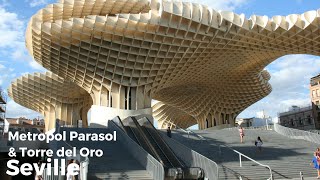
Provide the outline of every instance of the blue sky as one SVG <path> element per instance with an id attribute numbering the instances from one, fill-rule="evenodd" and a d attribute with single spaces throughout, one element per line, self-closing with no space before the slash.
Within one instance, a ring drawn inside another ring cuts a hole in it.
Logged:
<path id="1" fill-rule="evenodd" d="M 25 47 L 24 39 L 25 29 L 30 17 L 47 4 L 57 2 L 52 0 L 0 0 L 0 69 L 2 73 L 0 75 L 0 86 L 5 90 L 12 80 L 26 73 L 39 72 L 46 71 L 42 67 L 35 62 L 28 54 Z M 320 57 L 304 55 L 291 55 L 280 58 L 271 64 L 266 69 L 271 73 L 271 78 L 270 82 L 273 86 L 273 92 L 267 97 L 256 103 L 240 114 L 240 117 L 249 117 L 256 116 L 256 112 L 263 110 L 269 115 L 273 117 L 277 117 L 277 112 L 284 111 L 292 105 L 297 105 L 302 106 L 310 104 L 308 85 L 310 77 L 320 73 Z M 272 16 L 277 15 L 299 14 L 311 10 L 316 10 L 320 8 L 320 0 L 200 0 L 191 0 L 194 2 L 205 4 L 215 9 L 230 10 L 239 14 L 244 13 L 248 19 L 252 14 Z M 7 109 L 7 117 L 14 117 L 25 116 L 29 118 L 33 118 L 40 115 L 19 105 L 9 99 Z"/>

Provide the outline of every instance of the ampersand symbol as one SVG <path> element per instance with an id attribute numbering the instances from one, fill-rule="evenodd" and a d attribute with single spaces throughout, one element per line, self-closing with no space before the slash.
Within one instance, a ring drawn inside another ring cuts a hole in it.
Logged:
<path id="1" fill-rule="evenodd" d="M 16 157 L 16 155 L 15 148 L 11 147 L 9 150 L 9 154 L 8 152 L 9 157 Z"/>

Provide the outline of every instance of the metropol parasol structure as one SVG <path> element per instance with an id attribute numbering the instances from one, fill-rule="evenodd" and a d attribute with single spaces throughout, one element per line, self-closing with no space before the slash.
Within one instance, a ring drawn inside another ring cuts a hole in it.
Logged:
<path id="1" fill-rule="evenodd" d="M 31 56 L 41 65 L 68 83 L 72 83 L 91 97 L 91 123 L 102 124 L 117 115 L 124 117 L 140 114 L 154 114 L 161 124 L 175 124 L 185 128 L 198 123 L 200 129 L 226 124 L 234 124 L 236 116 L 246 108 L 269 94 L 272 89 L 269 83 L 270 75 L 264 68 L 279 57 L 290 54 L 305 54 L 320 55 L 320 11 L 311 11 L 301 14 L 294 14 L 286 16 L 275 16 L 271 18 L 253 15 L 247 19 L 244 15 L 226 11 L 217 11 L 204 5 L 178 1 L 156 0 L 61 0 L 55 4 L 51 4 L 37 12 L 30 20 L 26 33 L 26 46 Z M 50 96 L 54 94 L 54 87 L 49 94 L 41 100 L 49 103 L 41 103 L 41 110 L 37 109 L 32 101 L 25 103 L 28 99 L 18 101 L 25 95 L 17 92 L 19 96 L 10 95 L 16 102 L 33 109 L 46 112 L 47 106 L 56 107 Z M 154 105 L 152 111 L 151 102 L 152 98 L 161 102 Z M 20 79 L 27 82 L 29 77 Z M 38 92 L 34 92 L 33 96 L 37 96 Z M 13 92 L 18 90 L 12 88 Z"/>
<path id="2" fill-rule="evenodd" d="M 45 130 L 47 131 L 55 127 L 56 120 L 62 120 L 67 124 L 75 124 L 80 118 L 83 122 L 83 126 L 87 128 L 87 114 L 92 104 L 92 100 L 89 94 L 85 91 L 73 83 L 69 81 L 65 80 L 58 76 L 49 72 L 44 73 L 40 73 L 28 74 L 17 79 L 12 82 L 8 90 L 9 96 L 14 99 L 15 102 L 29 108 L 42 114 L 45 118 Z"/>

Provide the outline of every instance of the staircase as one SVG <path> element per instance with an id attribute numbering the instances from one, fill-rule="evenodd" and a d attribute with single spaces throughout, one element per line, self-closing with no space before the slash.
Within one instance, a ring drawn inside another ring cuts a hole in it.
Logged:
<path id="1" fill-rule="evenodd" d="M 71 146 L 75 146 L 78 150 L 83 147 L 86 147 L 90 149 L 102 149 L 105 154 L 101 157 L 89 157 L 88 180 L 98 180 L 121 179 L 151 180 L 152 177 L 131 155 L 121 143 L 121 139 L 117 139 L 117 142 L 106 142 L 96 141 L 98 142 L 91 141 L 87 142 L 77 141 L 68 142 Z M 70 130 L 75 131 L 79 133 L 112 133 L 113 130 L 106 128 L 71 128 L 61 128 L 61 131 L 66 130 L 68 135 Z"/>
<path id="2" fill-rule="evenodd" d="M 268 179 L 270 176 L 268 169 L 260 166 L 251 161 L 247 160 L 242 157 L 242 167 L 239 166 L 239 155 L 224 147 L 220 148 L 222 152 L 220 156 L 218 146 L 215 144 L 225 144 L 265 165 L 269 165 L 273 171 L 273 175 L 274 179 L 291 179 L 300 177 L 300 171 L 302 171 L 305 178 L 313 178 L 317 176 L 315 169 L 309 165 L 313 156 L 313 152 L 318 145 L 302 140 L 294 140 L 278 134 L 274 131 L 260 130 L 245 130 L 244 143 L 241 144 L 237 129 L 223 129 L 225 130 L 201 131 L 195 131 L 200 135 L 206 138 L 206 141 L 202 140 L 192 135 L 189 136 L 182 132 L 176 130 L 173 134 L 173 138 L 177 140 L 211 159 L 219 163 L 220 167 L 219 174 L 219 179 L 239 179 L 240 174 L 243 179 Z M 261 153 L 257 151 L 257 149 L 254 145 L 254 141 L 259 135 L 263 141 L 263 149 Z"/>

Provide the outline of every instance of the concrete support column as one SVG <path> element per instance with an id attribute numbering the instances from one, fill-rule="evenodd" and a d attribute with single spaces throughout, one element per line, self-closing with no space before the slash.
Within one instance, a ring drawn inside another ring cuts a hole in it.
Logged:
<path id="1" fill-rule="evenodd" d="M 100 93 L 100 99 L 99 97 L 100 103 L 98 103 L 102 106 L 109 106 L 109 95 L 110 93 L 107 88 L 103 87 Z"/>
<path id="2" fill-rule="evenodd" d="M 199 128 L 199 129 L 203 129 L 215 127 L 217 127 L 217 129 L 222 128 L 228 127 L 228 125 L 233 126 L 235 125 L 235 119 L 237 115 L 233 113 L 229 114 L 221 112 L 209 112 L 207 116 L 203 118 L 201 118 L 197 120 Z M 208 128 L 207 126 L 207 119 L 208 121 Z"/>
<path id="3" fill-rule="evenodd" d="M 81 117 L 81 111 L 80 111 L 83 105 L 82 103 L 80 104 L 70 104 L 68 105 L 68 109 L 71 109 L 68 111 L 68 115 L 71 114 L 71 118 L 70 116 L 71 121 L 71 125 L 78 125 L 78 120 L 82 120 Z"/>
<path id="4" fill-rule="evenodd" d="M 92 104 L 102 106 L 110 106 L 110 93 L 108 89 L 104 87 L 102 87 L 101 91 L 92 91 L 90 95 L 92 99 Z"/>
<path id="5" fill-rule="evenodd" d="M 45 124 L 45 132 L 49 131 L 54 128 L 55 128 L 56 120 L 55 112 L 55 108 L 51 106 L 49 107 L 44 111 L 43 116 L 44 114 Z"/>
<path id="6" fill-rule="evenodd" d="M 213 119 L 211 114 L 209 113 L 207 117 L 208 123 L 208 128 L 213 127 L 212 123 L 213 125 L 212 120 Z"/>
<path id="7" fill-rule="evenodd" d="M 137 102 L 136 104 L 137 99 L 136 94 L 137 94 L 136 89 L 135 87 L 131 87 L 130 89 L 131 93 L 131 100 L 130 105 L 131 103 L 131 109 L 135 110 L 136 108 L 137 110 Z"/>
<path id="8" fill-rule="evenodd" d="M 120 108 L 120 89 L 119 91 L 120 86 L 116 84 L 113 84 L 111 87 L 111 96 L 112 100 L 111 101 L 111 106 L 109 107 L 116 108 Z"/>
<path id="9" fill-rule="evenodd" d="M 99 102 L 95 99 L 106 99 L 95 95 L 98 94 L 102 95 L 104 93 L 100 93 L 94 92 L 93 95 L 94 99 L 94 103 L 91 107 L 91 118 L 90 127 L 96 126 L 107 126 L 107 121 L 114 118 L 114 117 L 119 116 L 123 119 L 134 115 L 145 114 L 152 115 L 150 91 L 145 93 L 145 86 L 134 87 L 130 87 L 119 85 L 115 83 L 111 85 L 110 92 L 108 91 L 109 102 L 107 106 L 103 106 L 106 104 L 96 103 Z"/>
<path id="10" fill-rule="evenodd" d="M 139 109 L 144 109 L 145 105 L 144 107 L 144 101 L 145 103 L 144 98 L 144 88 L 142 87 L 137 87 L 136 94 L 136 108 Z"/>
<path id="11" fill-rule="evenodd" d="M 124 86 L 120 86 L 119 89 L 119 108 L 121 109 L 125 109 L 126 105 L 125 106 L 126 102 L 126 96 L 129 88 Z"/>

